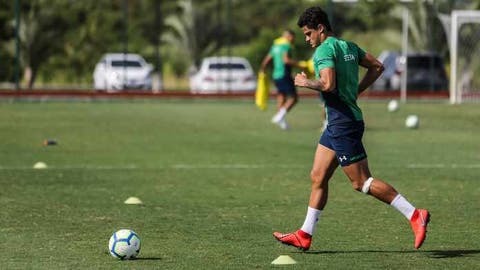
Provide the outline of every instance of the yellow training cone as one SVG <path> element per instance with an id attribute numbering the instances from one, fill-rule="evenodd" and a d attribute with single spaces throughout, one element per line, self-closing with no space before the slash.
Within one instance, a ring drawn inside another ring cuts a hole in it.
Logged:
<path id="1" fill-rule="evenodd" d="M 135 197 L 129 197 L 128 199 L 123 202 L 126 204 L 143 204 L 141 200 L 139 198 Z"/>
<path id="2" fill-rule="evenodd" d="M 296 261 L 289 256 L 287 255 L 281 255 L 273 261 L 272 262 L 271 264 L 276 265 L 283 265 L 296 264 Z"/>
<path id="3" fill-rule="evenodd" d="M 33 168 L 36 169 L 46 169 L 47 167 L 46 163 L 42 162 L 38 162 L 34 164 Z"/>

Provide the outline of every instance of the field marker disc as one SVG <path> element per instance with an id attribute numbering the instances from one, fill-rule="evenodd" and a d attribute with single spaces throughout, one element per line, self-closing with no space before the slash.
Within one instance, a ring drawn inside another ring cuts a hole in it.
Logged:
<path id="1" fill-rule="evenodd" d="M 46 169 L 47 167 L 47 165 L 43 162 L 38 162 L 34 164 L 33 168 L 36 169 Z"/>
<path id="2" fill-rule="evenodd" d="M 273 261 L 272 262 L 271 264 L 278 265 L 283 265 L 296 264 L 296 261 L 289 256 L 287 255 L 281 255 Z"/>
<path id="3" fill-rule="evenodd" d="M 135 197 L 129 197 L 128 199 L 123 202 L 126 204 L 143 204 L 143 203 L 139 198 Z"/>

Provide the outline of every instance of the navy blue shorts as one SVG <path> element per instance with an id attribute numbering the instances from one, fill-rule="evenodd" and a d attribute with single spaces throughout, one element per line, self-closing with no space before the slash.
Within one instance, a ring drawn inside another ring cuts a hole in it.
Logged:
<path id="1" fill-rule="evenodd" d="M 285 77 L 279 79 L 275 79 L 274 82 L 277 89 L 278 93 L 282 94 L 286 96 L 297 96 L 297 93 L 296 88 L 294 84 L 294 80 L 289 76 L 285 76 Z"/>
<path id="2" fill-rule="evenodd" d="M 364 130 L 364 121 L 357 121 L 357 122 L 341 124 L 328 125 L 320 138 L 319 143 L 324 146 L 335 151 L 339 164 L 344 167 L 364 159 L 367 157 L 366 152 L 362 143 L 362 139 Z"/>

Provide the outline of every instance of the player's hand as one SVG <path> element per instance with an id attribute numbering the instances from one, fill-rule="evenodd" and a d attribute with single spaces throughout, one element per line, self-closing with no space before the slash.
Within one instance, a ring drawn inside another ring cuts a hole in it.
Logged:
<path id="1" fill-rule="evenodd" d="M 306 74 L 304 72 L 300 72 L 302 73 L 298 73 L 295 77 L 295 79 L 294 81 L 296 86 L 305 87 L 307 86 L 307 82 L 308 80 Z"/>

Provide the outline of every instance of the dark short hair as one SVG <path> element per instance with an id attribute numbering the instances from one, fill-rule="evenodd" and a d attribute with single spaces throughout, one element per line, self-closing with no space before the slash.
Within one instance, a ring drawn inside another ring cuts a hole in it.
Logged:
<path id="1" fill-rule="evenodd" d="M 300 16 L 297 22 L 297 25 L 301 28 L 305 26 L 312 29 L 317 29 L 319 24 L 321 24 L 325 26 L 325 27 L 328 31 L 332 31 L 332 29 L 328 19 L 328 16 L 325 11 L 321 8 L 317 6 L 307 8 Z"/>

